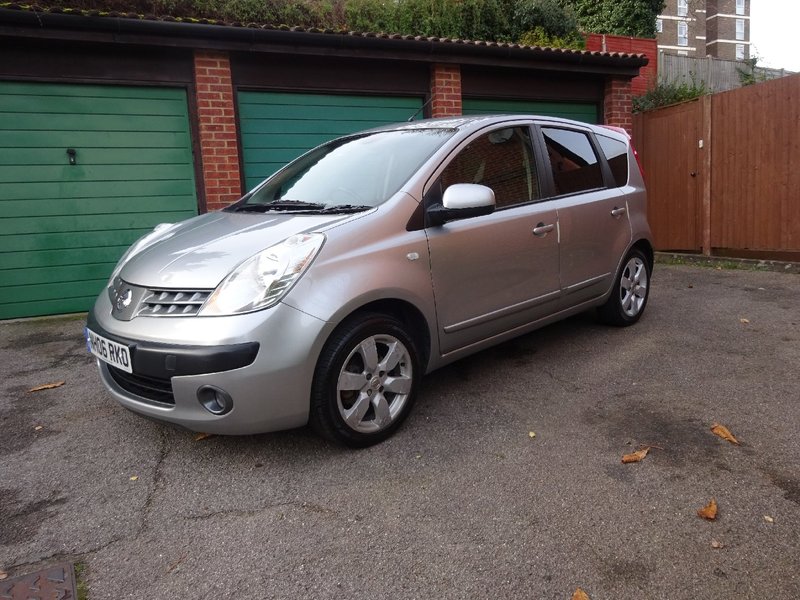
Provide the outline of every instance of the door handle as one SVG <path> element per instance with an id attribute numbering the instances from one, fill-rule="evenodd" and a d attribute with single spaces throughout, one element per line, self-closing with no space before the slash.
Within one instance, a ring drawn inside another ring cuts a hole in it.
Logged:
<path id="1" fill-rule="evenodd" d="M 622 208 L 615 207 L 611 212 L 610 214 L 614 217 L 618 217 L 626 213 L 626 208 L 624 207 L 620 207 Z"/>
<path id="2" fill-rule="evenodd" d="M 556 226 L 554 224 L 550 224 L 546 225 L 542 222 L 541 222 L 533 229 L 533 233 L 535 236 L 542 237 L 553 230 Z"/>

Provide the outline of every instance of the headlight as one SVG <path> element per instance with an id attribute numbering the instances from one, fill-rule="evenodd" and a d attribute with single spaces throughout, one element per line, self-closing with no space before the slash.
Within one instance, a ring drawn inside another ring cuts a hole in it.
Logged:
<path id="1" fill-rule="evenodd" d="M 199 314 L 203 316 L 218 316 L 250 312 L 266 308 L 275 304 L 284 296 L 309 266 L 321 248 L 325 238 L 322 234 L 301 234 L 289 237 L 284 241 L 257 254 L 241 264 L 223 280 L 205 303 Z"/>
<path id="2" fill-rule="evenodd" d="M 153 230 L 140 238 L 129 247 L 117 263 L 109 279 L 109 285 L 112 285 L 114 281 L 119 274 L 126 262 L 132 257 L 156 242 L 167 237 L 167 231 L 173 228 L 178 224 L 161 223 L 155 226 Z"/>

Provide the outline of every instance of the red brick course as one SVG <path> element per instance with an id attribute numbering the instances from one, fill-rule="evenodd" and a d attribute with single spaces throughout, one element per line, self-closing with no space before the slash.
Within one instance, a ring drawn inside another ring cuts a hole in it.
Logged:
<path id="1" fill-rule="evenodd" d="M 240 166 L 233 92 L 229 59 L 227 53 L 196 51 L 194 57 L 195 82 L 203 176 L 207 211 L 223 208 L 241 196 Z"/>
<path id="2" fill-rule="evenodd" d="M 648 64 L 640 69 L 640 75 L 633 79 L 631 89 L 633 96 L 639 96 L 644 94 L 657 83 L 657 62 L 658 52 L 656 39 L 627 37 L 614 35 L 589 33 L 586 37 L 586 50 L 615 53 L 644 54 L 649 60 Z"/>
<path id="3" fill-rule="evenodd" d="M 462 114 L 461 75 L 459 65 L 434 64 L 431 68 L 431 117 L 459 116 Z"/>
<path id="4" fill-rule="evenodd" d="M 632 132 L 632 105 L 631 82 L 628 78 L 617 78 L 609 77 L 606 81 L 605 88 L 604 111 L 604 116 L 603 123 L 624 128 L 630 135 Z"/>

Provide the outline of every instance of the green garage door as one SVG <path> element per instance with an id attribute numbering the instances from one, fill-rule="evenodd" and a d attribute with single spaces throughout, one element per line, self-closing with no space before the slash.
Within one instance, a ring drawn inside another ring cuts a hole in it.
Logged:
<path id="1" fill-rule="evenodd" d="M 518 100 L 489 100 L 464 98 L 463 103 L 463 115 L 486 114 L 529 114 L 567 118 L 588 123 L 599 123 L 598 114 L 598 106 L 594 103 L 581 103 L 549 102 Z"/>
<path id="2" fill-rule="evenodd" d="M 158 223 L 183 219 L 197 214 L 194 172 L 185 90 L 176 89 L 64 84 L 0 83 L 0 319 L 83 311 L 88 310 L 126 247 Z"/>
<path id="3" fill-rule="evenodd" d="M 422 105 L 422 98 L 309 94 L 262 92 L 238 92 L 238 104 L 245 176 L 247 189 L 251 189 L 276 170 L 313 147 L 338 136 L 389 123 L 407 121 Z"/>

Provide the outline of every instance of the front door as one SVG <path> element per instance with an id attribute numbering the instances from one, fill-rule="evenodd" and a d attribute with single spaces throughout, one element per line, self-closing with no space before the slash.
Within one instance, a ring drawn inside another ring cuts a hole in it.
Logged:
<path id="1" fill-rule="evenodd" d="M 548 203 L 543 203 L 528 127 L 504 127 L 475 137 L 448 163 L 437 182 L 441 192 L 454 183 L 474 183 L 488 186 L 495 192 L 496 208 L 494 214 L 449 222 L 442 226 L 427 228 L 441 352 L 447 354 L 525 325 L 554 310 L 559 297 L 559 251 L 557 213 Z"/>

